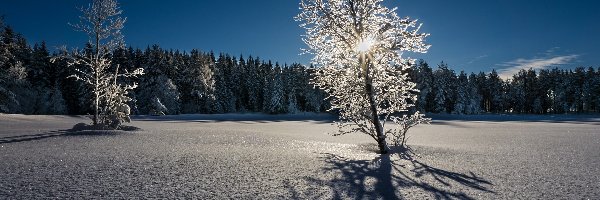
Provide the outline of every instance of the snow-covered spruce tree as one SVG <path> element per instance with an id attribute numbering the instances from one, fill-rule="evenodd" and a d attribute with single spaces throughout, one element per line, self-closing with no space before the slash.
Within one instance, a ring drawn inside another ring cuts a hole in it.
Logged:
<path id="1" fill-rule="evenodd" d="M 385 122 L 390 119 L 401 125 L 407 119 L 403 117 L 393 117 L 393 115 L 407 112 L 408 108 L 414 106 L 418 90 L 413 82 L 409 81 L 406 71 L 409 67 L 413 66 L 414 60 L 400 57 L 403 51 L 408 51 L 424 53 L 430 47 L 422 42 L 428 34 L 418 32 L 420 27 L 415 20 L 407 18 L 399 18 L 396 13 L 396 9 L 390 9 L 381 5 L 383 0 L 306 0 L 301 2 L 301 13 L 295 18 L 302 22 L 300 26 L 306 29 L 305 42 L 310 48 L 306 52 L 314 54 L 313 63 L 320 66 L 312 83 L 328 92 L 331 103 L 331 109 L 339 110 L 339 135 L 357 131 L 371 136 L 378 144 L 380 153 L 386 154 L 389 148 L 386 139 L 388 135 L 401 129 L 386 129 Z M 418 123 L 429 121 L 421 114 L 415 113 Z"/>
<path id="2" fill-rule="evenodd" d="M 189 57 L 189 64 L 181 69 L 178 88 L 180 90 L 182 103 L 182 113 L 208 113 L 210 106 L 215 99 L 214 94 L 214 87 L 213 72 L 210 67 L 215 63 L 211 63 L 208 55 L 201 54 L 200 51 L 193 49 Z"/>
<path id="3" fill-rule="evenodd" d="M 465 72 L 461 71 L 459 76 L 458 77 L 457 81 L 458 81 L 456 93 L 456 101 L 454 105 L 453 113 L 456 114 L 462 115 L 463 114 L 468 114 L 467 112 L 467 108 L 470 102 L 470 98 L 471 98 L 468 93 L 469 88 L 468 87 L 468 78 Z"/>
<path id="4" fill-rule="evenodd" d="M 469 76 L 468 81 L 468 85 L 467 89 L 469 98 L 469 103 L 466 109 L 466 114 L 480 114 L 481 112 L 481 104 L 482 95 L 478 93 L 478 89 L 476 83 L 476 75 L 472 72 Z M 501 93 L 504 90 L 500 90 Z M 502 87 L 499 88 L 502 89 Z"/>
<path id="5" fill-rule="evenodd" d="M 67 110 L 65 101 L 60 90 L 60 87 L 58 83 L 55 83 L 52 89 L 50 90 L 45 91 L 44 96 L 43 96 L 45 101 L 44 103 L 45 113 L 60 115 L 67 114 Z"/>
<path id="6" fill-rule="evenodd" d="M 8 35 L 6 34 L 6 30 L 11 30 L 4 26 L 3 18 L 0 16 L 0 113 L 13 113 L 17 111 L 13 109 L 19 107 L 19 103 L 13 91 L 11 91 L 11 81 L 16 80 L 13 73 L 14 69 L 13 65 L 11 61 L 14 57 L 11 52 L 9 43 L 13 39 Z M 20 78 L 18 75 L 16 78 Z"/>
<path id="7" fill-rule="evenodd" d="M 91 4 L 86 8 L 80 8 L 83 14 L 80 18 L 80 22 L 72 26 L 77 30 L 86 33 L 89 39 L 90 51 L 86 53 L 85 50 L 75 50 L 66 56 L 57 57 L 53 58 L 53 62 L 57 59 L 66 59 L 69 66 L 83 66 L 75 70 L 78 72 L 70 76 L 85 83 L 91 90 L 92 94 L 94 115 L 92 119 L 94 125 L 102 124 L 107 126 L 112 125 L 112 128 L 118 128 L 121 122 L 128 121 L 129 109 L 127 103 L 130 99 L 126 96 L 128 91 L 137 87 L 137 83 L 129 84 L 121 84 L 117 81 L 119 77 L 125 78 L 136 77 L 143 74 L 143 69 L 139 68 L 130 72 L 127 70 L 119 70 L 119 66 L 113 66 L 111 61 L 110 54 L 115 50 L 124 46 L 123 38 L 121 31 L 126 20 L 118 16 L 122 13 L 116 0 L 92 0 Z"/>
<path id="8" fill-rule="evenodd" d="M 29 114 L 33 113 L 33 108 L 35 104 L 35 92 L 31 89 L 31 85 L 27 79 L 27 70 L 26 66 L 29 62 L 30 58 L 31 48 L 27 44 L 24 37 L 18 33 L 17 33 L 9 26 L 5 25 L 2 17 L 0 17 L 0 113 L 20 113 Z"/>
<path id="9" fill-rule="evenodd" d="M 457 85 L 456 86 L 457 78 L 454 71 L 450 69 L 446 63 L 442 62 L 442 63 L 438 65 L 438 69 L 435 70 L 433 74 L 434 77 L 433 88 L 435 88 L 434 102 L 435 104 L 434 108 L 434 112 L 439 113 L 450 113 L 453 111 L 455 102 L 455 96 Z"/>
<path id="10" fill-rule="evenodd" d="M 284 107 L 284 92 L 282 76 L 282 68 L 277 63 L 270 76 L 269 77 L 271 80 L 267 89 L 265 92 L 266 97 L 265 98 L 265 105 L 264 112 L 272 114 L 278 114 L 283 113 L 287 110 Z"/>
<path id="11" fill-rule="evenodd" d="M 412 70 L 413 74 L 413 79 L 416 83 L 419 90 L 419 93 L 416 106 L 417 110 L 423 112 L 431 111 L 434 104 L 433 103 L 434 96 L 433 87 L 434 83 L 433 70 L 428 64 L 428 63 L 423 60 L 419 60 L 415 70 Z"/>
<path id="12" fill-rule="evenodd" d="M 235 106 L 236 98 L 231 90 L 230 83 L 230 77 L 233 66 L 233 62 L 229 56 L 221 53 L 214 67 L 215 93 L 216 103 L 214 101 L 213 112 L 218 113 L 226 113 L 235 112 Z"/>
<path id="13" fill-rule="evenodd" d="M 146 62 L 143 63 L 145 75 L 140 80 L 140 87 L 136 89 L 138 100 L 140 102 L 139 109 L 142 114 L 155 114 L 155 110 L 158 109 L 154 99 L 158 98 L 163 106 L 167 107 L 163 114 L 179 114 L 180 100 L 180 94 L 174 82 L 166 75 L 169 67 L 167 52 L 163 51 L 158 45 L 154 45 L 146 51 Z"/>
<path id="14" fill-rule="evenodd" d="M 486 80 L 486 85 L 488 89 L 490 104 L 489 102 L 490 111 L 495 113 L 499 113 L 504 111 L 504 106 L 502 105 L 504 100 L 503 97 L 504 92 L 503 91 L 503 81 L 499 76 L 496 71 L 497 70 L 492 70 L 488 76 Z"/>
<path id="15" fill-rule="evenodd" d="M 14 89 L 18 89 L 25 76 L 24 68 L 18 62 L 17 65 L 12 65 L 7 69 L 0 68 L 0 113 L 16 113 L 20 112 L 20 103 L 17 96 L 13 91 Z M 3 63 L 0 59 L 0 67 Z"/>

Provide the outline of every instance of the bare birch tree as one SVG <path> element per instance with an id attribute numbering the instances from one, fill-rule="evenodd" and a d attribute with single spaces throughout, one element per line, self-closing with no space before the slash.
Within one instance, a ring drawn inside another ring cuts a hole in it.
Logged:
<path id="1" fill-rule="evenodd" d="M 129 121 L 129 117 L 130 112 L 127 104 L 131 99 L 127 97 L 128 91 L 137 87 L 136 83 L 122 85 L 117 81 L 119 77 L 135 77 L 143 74 L 143 69 L 139 68 L 131 72 L 124 69 L 119 69 L 118 65 L 113 66 L 110 56 L 113 51 L 124 46 L 124 41 L 121 30 L 124 26 L 126 19 L 119 16 L 123 13 L 118 4 L 115 0 L 92 0 L 88 7 L 80 9 L 83 14 L 80 18 L 80 22 L 76 24 L 72 25 L 76 30 L 87 34 L 91 48 L 91 52 L 76 49 L 70 54 L 58 58 L 68 59 L 68 66 L 83 66 L 76 69 L 77 73 L 70 76 L 78 80 L 82 81 L 91 88 L 92 92 L 94 115 L 92 119 L 94 125 L 100 124 L 109 125 L 115 128 L 123 121 Z"/>

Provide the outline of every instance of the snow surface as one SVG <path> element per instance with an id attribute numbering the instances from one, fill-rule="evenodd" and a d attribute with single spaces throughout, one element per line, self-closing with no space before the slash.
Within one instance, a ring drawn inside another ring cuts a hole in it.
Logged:
<path id="1" fill-rule="evenodd" d="M 409 150 L 396 150 L 397 154 L 381 156 L 375 153 L 376 146 L 367 135 L 355 134 L 333 137 L 325 134 L 336 130 L 331 124 L 334 118 L 327 115 L 271 115 L 247 114 L 159 116 L 135 116 L 132 125 L 143 130 L 130 132 L 113 131 L 77 133 L 67 131 L 76 124 L 90 120 L 79 116 L 33 116 L 0 114 L 0 198 L 25 199 L 55 197 L 62 198 L 99 197 L 104 198 L 178 198 L 219 199 L 227 198 L 244 199 L 313 199 L 346 198 L 359 199 L 396 198 L 419 199 L 429 198 L 490 199 L 600 199 L 600 119 L 596 116 L 498 116 L 470 116 L 432 115 L 434 122 L 430 125 L 420 125 L 410 131 Z"/>

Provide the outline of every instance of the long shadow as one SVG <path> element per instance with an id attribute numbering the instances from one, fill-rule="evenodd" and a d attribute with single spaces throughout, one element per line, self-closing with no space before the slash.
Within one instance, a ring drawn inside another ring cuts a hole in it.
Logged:
<path id="1" fill-rule="evenodd" d="M 398 155 L 403 160 L 410 161 L 411 166 L 401 165 L 392 165 L 400 173 L 399 180 L 404 181 L 404 184 L 411 187 L 417 187 L 434 195 L 436 199 L 475 199 L 462 192 L 451 192 L 435 186 L 434 184 L 419 180 L 420 177 L 431 176 L 436 181 L 433 183 L 439 183 L 446 187 L 451 187 L 454 185 L 459 185 L 471 189 L 483 192 L 495 194 L 496 193 L 487 187 L 494 185 L 490 181 L 478 176 L 472 172 L 465 174 L 451 171 L 431 166 L 420 161 L 414 152 L 409 148 L 394 148 L 394 154 Z M 410 169 L 410 173 L 405 171 L 399 168 Z"/>
<path id="2" fill-rule="evenodd" d="M 458 189 L 454 191 L 444 189 L 459 186 L 482 192 L 496 194 L 491 190 L 487 188 L 493 184 L 491 182 L 472 173 L 464 174 L 442 169 L 428 165 L 418 160 L 413 152 L 409 149 L 400 148 L 394 149 L 394 153 L 385 155 L 380 155 L 373 160 L 355 160 L 328 153 L 322 154 L 322 157 L 328 166 L 322 169 L 327 172 L 341 173 L 341 176 L 328 181 L 321 180 L 317 178 L 306 178 L 309 183 L 328 187 L 332 189 L 334 199 L 401 199 L 410 197 L 398 196 L 403 189 L 417 189 L 433 196 L 437 199 L 475 199 Z M 406 164 L 395 163 L 396 160 L 391 160 L 395 156 L 399 156 L 401 160 L 407 161 Z"/>
<path id="3" fill-rule="evenodd" d="M 555 123 L 578 124 L 583 124 L 600 125 L 600 115 L 582 114 L 572 114 L 566 115 L 562 114 L 544 115 L 520 114 L 492 114 L 470 115 L 439 114 L 434 114 L 428 113 L 426 116 L 432 118 L 434 122 L 441 123 L 445 123 L 437 120 L 445 121 L 447 123 L 448 121 L 467 122 L 534 122 Z"/>
<path id="4" fill-rule="evenodd" d="M 55 131 L 51 131 L 37 134 L 25 135 L 14 136 L 4 137 L 0 137 L 0 144 L 16 143 L 21 142 L 32 141 L 50 138 L 53 137 L 61 136 L 65 135 L 70 132 L 68 131 L 70 130 L 59 130 Z"/>
<path id="5" fill-rule="evenodd" d="M 158 121 L 178 123 L 202 123 L 225 122 L 232 122 L 248 124 L 278 122 L 306 122 L 327 123 L 331 123 L 337 119 L 336 116 L 327 114 L 310 114 L 304 115 L 300 114 L 296 115 L 291 114 L 289 115 L 277 115 L 255 114 L 184 114 L 182 115 L 149 116 L 145 115 L 135 116 L 131 119 L 138 121 Z"/>
<path id="6" fill-rule="evenodd" d="M 67 136 L 88 136 L 111 135 L 117 135 L 125 131 L 133 131 L 140 130 L 139 128 L 131 126 L 123 126 L 122 131 L 100 130 L 95 130 L 87 129 L 86 125 L 82 123 L 74 125 L 74 127 L 70 129 L 52 131 L 36 134 L 20 135 L 14 136 L 0 137 L 0 144 L 5 144 L 32 141 L 46 139 L 54 137 Z"/>

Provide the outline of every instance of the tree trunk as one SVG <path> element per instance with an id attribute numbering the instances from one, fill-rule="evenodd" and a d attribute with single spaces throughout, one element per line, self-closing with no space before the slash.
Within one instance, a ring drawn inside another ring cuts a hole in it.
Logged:
<path id="1" fill-rule="evenodd" d="M 95 100 L 94 106 L 94 110 L 93 125 L 97 125 L 98 123 L 98 118 L 99 100 L 99 92 L 97 91 L 98 89 L 98 83 L 97 83 L 96 84 L 96 88 L 94 94 L 95 92 L 95 97 L 94 102 Z M 97 79 L 96 81 L 97 82 Z"/>
<path id="2" fill-rule="evenodd" d="M 400 146 L 403 147 L 405 147 L 406 138 L 406 134 L 408 130 L 409 129 L 404 129 L 402 132 L 402 141 Z"/>
<path id="3" fill-rule="evenodd" d="M 365 73 L 365 90 L 368 97 L 371 113 L 371 121 L 375 127 L 376 135 L 376 140 L 381 154 L 387 154 L 389 148 L 386 142 L 386 137 L 383 131 L 383 126 L 379 118 L 379 114 L 378 114 L 373 85 L 373 81 L 370 75 L 370 68 L 368 59 L 362 59 Z"/>
<path id="4" fill-rule="evenodd" d="M 100 31 L 101 23 L 102 23 L 100 18 L 98 18 L 94 25 L 95 25 L 95 44 L 96 42 L 95 51 L 95 55 L 92 67 L 96 69 L 94 71 L 95 79 L 94 77 L 95 83 L 94 87 L 95 87 L 94 93 L 95 91 L 95 98 L 94 113 L 93 124 L 96 125 L 98 124 L 99 112 L 99 102 L 100 94 L 99 79 L 101 71 L 100 70 L 100 66 L 99 62 L 100 56 Z"/>
<path id="5" fill-rule="evenodd" d="M 94 110 L 93 125 L 97 125 L 98 124 L 99 112 L 98 113 L 99 107 L 99 94 L 100 96 L 99 80 L 98 67 L 96 66 L 95 65 L 96 69 L 94 75 L 95 82 L 94 89 L 94 96 L 95 94 L 94 101 Z"/>
<path id="6" fill-rule="evenodd" d="M 383 126 L 380 120 L 379 121 L 379 116 L 377 110 L 374 94 L 373 90 L 372 81 L 368 79 L 368 83 L 366 85 L 367 93 L 369 100 L 370 107 L 372 116 L 372 122 L 375 128 L 377 141 L 379 149 L 381 154 L 387 154 L 388 152 L 388 146 L 386 142 L 386 137 L 383 132 Z"/>

